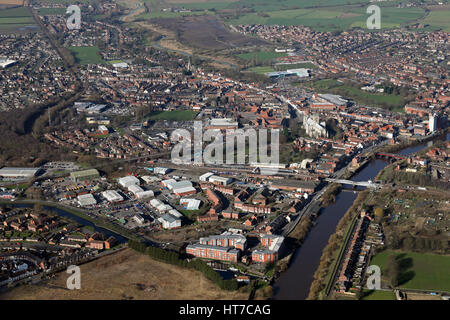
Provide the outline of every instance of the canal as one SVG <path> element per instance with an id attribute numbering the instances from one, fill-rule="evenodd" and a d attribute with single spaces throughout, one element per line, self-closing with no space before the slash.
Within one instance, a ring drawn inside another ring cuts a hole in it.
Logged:
<path id="1" fill-rule="evenodd" d="M 331 235 L 335 232 L 337 224 L 351 206 L 357 197 L 357 193 L 349 192 L 341 192 L 336 198 L 335 203 L 323 209 L 316 220 L 316 224 L 311 230 L 301 247 L 295 252 L 288 270 L 281 274 L 274 285 L 274 298 L 281 300 L 302 300 L 307 298 L 314 274 L 318 267 L 323 250 L 327 243 Z M 350 180 L 357 181 L 362 181 L 373 180 L 381 170 L 387 166 L 389 162 L 382 160 L 374 160 L 358 173 Z M 396 153 L 403 155 L 410 155 L 432 145 L 432 140 L 412 147 L 406 148 Z M 447 133 L 446 138 L 447 142 L 450 137 L 450 133 Z"/>

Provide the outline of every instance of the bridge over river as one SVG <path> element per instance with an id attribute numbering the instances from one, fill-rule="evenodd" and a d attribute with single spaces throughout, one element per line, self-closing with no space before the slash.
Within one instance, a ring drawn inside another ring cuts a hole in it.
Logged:
<path id="1" fill-rule="evenodd" d="M 360 186 L 372 188 L 377 188 L 375 189 L 381 188 L 382 185 L 378 183 L 375 183 L 370 180 L 366 181 L 355 181 L 342 179 L 338 179 L 326 178 L 325 181 L 338 183 L 343 184 L 351 185 L 356 186 Z"/>

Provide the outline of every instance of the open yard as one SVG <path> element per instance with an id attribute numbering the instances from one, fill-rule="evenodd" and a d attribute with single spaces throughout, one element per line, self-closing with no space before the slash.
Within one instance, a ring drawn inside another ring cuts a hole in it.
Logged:
<path id="1" fill-rule="evenodd" d="M 140 254 L 130 249 L 121 251 L 80 266 L 81 270 L 81 290 L 68 290 L 65 285 L 69 275 L 64 272 L 57 274 L 55 278 L 35 285 L 28 285 L 15 288 L 10 291 L 0 294 L 0 299 L 51 300 L 67 300 L 71 299 L 78 300 L 104 299 L 121 300 L 125 299 L 146 300 L 160 300 L 209 299 L 213 300 L 224 299 L 248 299 L 248 294 L 237 291 L 231 292 L 222 290 L 213 283 L 205 278 L 200 272 L 158 262 L 145 255 Z"/>
<path id="2" fill-rule="evenodd" d="M 443 291 L 450 291 L 450 276 L 449 272 L 450 268 L 450 256 L 423 253 L 403 252 L 395 252 L 395 253 L 400 264 L 400 276 L 399 287 L 407 289 L 417 289 Z M 386 264 L 388 257 L 393 251 L 386 250 L 373 257 L 371 264 L 380 266 L 383 279 L 383 269 Z"/>

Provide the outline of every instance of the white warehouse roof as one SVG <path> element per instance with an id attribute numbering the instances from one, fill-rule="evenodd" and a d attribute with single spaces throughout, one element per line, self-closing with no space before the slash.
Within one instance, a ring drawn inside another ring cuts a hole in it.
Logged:
<path id="1" fill-rule="evenodd" d="M 21 168 L 9 167 L 5 167 L 1 169 L 0 170 L 0 176 L 7 177 L 30 177 L 30 178 L 36 175 L 41 169 L 39 168 Z"/>
<path id="2" fill-rule="evenodd" d="M 119 177 L 118 182 L 119 184 L 124 187 L 127 187 L 131 185 L 137 185 L 140 183 L 138 178 L 137 178 L 134 176 L 128 176 L 120 178 Z"/>
<path id="3" fill-rule="evenodd" d="M 94 205 L 98 203 L 97 202 L 92 194 L 88 193 L 90 194 L 86 194 L 77 196 L 78 203 L 82 206 Z"/>
<path id="4" fill-rule="evenodd" d="M 139 192 L 135 194 L 136 198 L 140 199 L 145 198 L 152 197 L 154 196 L 154 192 L 152 190 L 149 190 L 145 191 Z"/>
<path id="5" fill-rule="evenodd" d="M 103 192 L 102 191 L 102 195 L 107 201 L 112 202 L 117 202 L 125 200 L 123 198 L 117 191 L 113 190 L 108 190 Z"/>
<path id="6" fill-rule="evenodd" d="M 200 206 L 201 202 L 200 200 L 196 199 L 187 198 L 183 198 L 181 199 L 180 200 L 180 204 L 186 208 L 186 210 L 198 210 Z"/>
<path id="7" fill-rule="evenodd" d="M 128 187 L 128 191 L 132 192 L 135 195 L 140 192 L 143 192 L 144 191 L 140 186 L 136 185 L 132 184 L 134 185 L 129 185 Z"/>
<path id="8" fill-rule="evenodd" d="M 199 179 L 201 181 L 206 181 L 204 182 L 208 181 L 208 178 L 214 175 L 213 173 L 209 172 L 207 173 L 206 173 L 200 176 Z"/>

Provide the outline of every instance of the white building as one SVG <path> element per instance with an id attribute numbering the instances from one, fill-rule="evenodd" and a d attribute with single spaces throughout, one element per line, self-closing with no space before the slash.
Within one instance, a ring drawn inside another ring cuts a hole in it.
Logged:
<path id="1" fill-rule="evenodd" d="M 165 204 L 161 201 L 157 199 L 153 199 L 150 201 L 150 205 L 154 207 L 157 210 L 161 212 L 169 211 L 169 210 L 173 209 L 170 205 L 166 204 Z"/>
<path id="2" fill-rule="evenodd" d="M 181 218 L 183 216 L 178 210 L 174 209 L 170 210 L 169 209 L 168 213 L 178 218 Z"/>
<path id="3" fill-rule="evenodd" d="M 181 200 L 180 198 L 180 205 L 182 206 L 187 210 L 199 210 L 201 203 L 201 201 L 197 199 L 186 198 L 182 198 Z"/>
<path id="4" fill-rule="evenodd" d="M 154 197 L 154 192 L 151 190 L 146 190 L 148 191 L 144 191 L 136 193 L 135 195 L 137 199 L 143 199 L 147 198 Z"/>
<path id="5" fill-rule="evenodd" d="M 142 176 L 141 179 L 147 184 L 149 184 L 155 182 L 160 181 L 160 179 L 156 177 L 152 176 Z"/>
<path id="6" fill-rule="evenodd" d="M 77 196 L 77 200 L 80 206 L 86 206 L 93 205 L 97 204 L 97 202 L 92 194 L 88 193 L 90 194 L 86 194 Z"/>
<path id="7" fill-rule="evenodd" d="M 170 214 L 165 214 L 157 220 L 161 222 L 164 229 L 172 229 L 181 227 L 181 219 L 178 218 Z"/>
<path id="8" fill-rule="evenodd" d="M 171 170 L 171 169 L 163 167 L 155 167 L 154 169 L 154 173 L 157 174 L 165 175 L 166 174 L 170 172 Z"/>
<path id="9" fill-rule="evenodd" d="M 209 172 L 207 173 L 206 173 L 200 176 L 199 179 L 200 181 L 207 182 L 209 178 L 210 177 L 214 175 L 213 173 Z"/>
<path id="10" fill-rule="evenodd" d="M 116 68 L 128 68 L 128 64 L 125 62 L 116 62 L 118 63 L 113 63 L 112 66 Z"/>
<path id="11" fill-rule="evenodd" d="M 139 214 L 135 214 L 132 218 L 136 223 L 141 225 L 145 223 L 145 219 L 140 215 Z"/>
<path id="12" fill-rule="evenodd" d="M 173 184 L 176 183 L 176 180 L 172 179 L 169 179 L 161 181 L 161 184 L 168 189 L 171 190 L 173 189 Z"/>
<path id="13" fill-rule="evenodd" d="M 134 176 L 127 176 L 125 177 L 119 178 L 118 181 L 119 185 L 120 185 L 125 188 L 127 188 L 132 185 L 139 185 L 139 179 Z"/>
<path id="14" fill-rule="evenodd" d="M 219 184 L 225 186 L 231 183 L 234 180 L 231 178 L 221 177 L 219 176 L 213 175 L 209 177 L 209 182 L 216 184 Z"/>
<path id="15" fill-rule="evenodd" d="M 429 119 L 429 131 L 432 133 L 436 131 L 437 127 L 437 118 L 436 114 L 431 114 L 430 112 Z"/>
<path id="16" fill-rule="evenodd" d="M 13 65 L 16 63 L 17 63 L 17 61 L 8 59 L 0 59 L 0 67 L 3 68 L 3 69 Z"/>
<path id="17" fill-rule="evenodd" d="M 39 168 L 21 168 L 9 167 L 5 167 L 1 169 L 0 170 L 0 177 L 9 178 L 31 178 L 38 174 L 41 169 Z"/>
<path id="18" fill-rule="evenodd" d="M 109 202 L 113 203 L 116 202 L 120 202 L 124 200 L 123 198 L 117 191 L 113 190 L 108 190 L 103 192 L 102 191 L 102 196 Z"/>
<path id="19" fill-rule="evenodd" d="M 128 191 L 132 193 L 136 196 L 137 193 L 144 192 L 144 191 L 140 186 L 133 184 L 128 186 Z"/>

